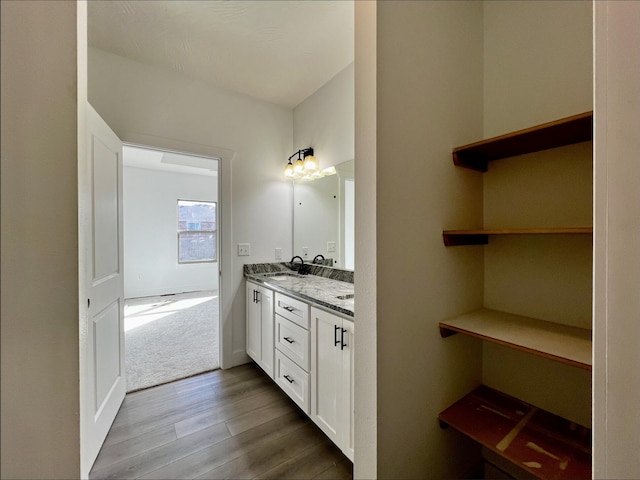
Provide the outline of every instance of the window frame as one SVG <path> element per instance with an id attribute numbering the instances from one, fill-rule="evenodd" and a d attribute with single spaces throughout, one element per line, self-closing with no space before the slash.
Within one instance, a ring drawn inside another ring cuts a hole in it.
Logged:
<path id="1" fill-rule="evenodd" d="M 202 264 L 217 263 L 218 259 L 218 237 L 217 233 L 218 217 L 218 202 L 216 201 L 187 199 L 183 198 L 177 198 L 176 209 L 177 219 L 176 223 L 177 231 L 177 261 L 179 265 Z M 196 230 L 180 229 L 180 202 L 187 202 L 205 204 L 213 204 L 215 211 L 215 229 L 211 230 Z M 214 238 L 214 259 L 198 260 L 181 260 L 181 246 L 180 242 L 182 234 L 213 234 Z"/>

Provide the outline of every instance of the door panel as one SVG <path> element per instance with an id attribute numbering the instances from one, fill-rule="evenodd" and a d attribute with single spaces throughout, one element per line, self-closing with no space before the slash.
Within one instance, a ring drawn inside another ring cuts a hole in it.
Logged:
<path id="1" fill-rule="evenodd" d="M 110 305 L 93 319 L 94 324 L 93 329 L 94 334 L 93 341 L 95 348 L 95 376 L 96 382 L 95 405 L 95 411 L 99 413 L 108 397 L 109 392 L 116 386 L 123 373 L 120 368 L 120 333 L 119 329 L 120 317 L 119 313 L 120 309 L 120 302 L 116 301 Z"/>
<path id="2" fill-rule="evenodd" d="M 88 471 L 95 460 L 126 393 L 124 358 L 124 296 L 122 214 L 122 143 L 91 106 L 87 104 L 87 149 L 86 158 L 79 158 L 79 205 L 80 245 L 79 264 L 81 272 L 81 293 L 87 297 L 81 299 L 81 305 L 86 305 L 86 314 L 82 316 L 81 330 L 86 328 L 86 340 L 83 344 L 81 388 L 81 431 L 82 471 Z"/>
<path id="3" fill-rule="evenodd" d="M 92 190 L 93 196 L 92 200 L 93 226 L 95 234 L 93 236 L 93 278 L 95 283 L 108 276 L 119 273 L 120 246 L 118 240 L 120 229 L 119 222 L 119 186 L 118 179 L 122 154 L 109 149 L 102 139 L 93 135 L 92 140 Z"/>

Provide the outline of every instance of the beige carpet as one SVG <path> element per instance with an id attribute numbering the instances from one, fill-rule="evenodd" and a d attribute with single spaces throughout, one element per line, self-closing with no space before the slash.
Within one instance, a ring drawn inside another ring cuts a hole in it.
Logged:
<path id="1" fill-rule="evenodd" d="M 218 328 L 219 302 L 218 291 L 204 291 L 179 294 L 129 299 L 125 300 L 125 351 L 127 386 L 127 392 L 133 391 L 165 383 L 215 369 L 219 367 Z"/>

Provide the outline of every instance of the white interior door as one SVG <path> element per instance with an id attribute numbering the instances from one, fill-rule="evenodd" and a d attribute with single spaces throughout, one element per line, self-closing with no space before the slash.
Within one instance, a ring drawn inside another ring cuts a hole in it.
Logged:
<path id="1" fill-rule="evenodd" d="M 114 133 L 91 106 L 87 105 L 87 132 L 86 157 L 79 162 L 80 259 L 81 283 L 81 303 L 88 309 L 82 317 L 81 328 L 86 328 L 84 354 L 81 358 L 81 393 L 82 455 L 83 471 L 88 472 L 100 449 L 125 396 L 124 335 L 124 303 L 122 193 L 122 143 Z"/>

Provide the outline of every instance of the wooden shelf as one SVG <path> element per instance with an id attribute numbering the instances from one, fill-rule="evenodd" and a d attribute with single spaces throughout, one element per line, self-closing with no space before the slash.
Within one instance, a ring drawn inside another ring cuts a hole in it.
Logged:
<path id="1" fill-rule="evenodd" d="M 579 328 L 488 309 L 481 309 L 441 322 L 439 326 L 442 337 L 447 337 L 457 333 L 461 333 L 556 361 L 590 371 L 592 367 L 592 349 L 591 330 Z"/>
<path id="2" fill-rule="evenodd" d="M 488 237 L 492 235 L 581 235 L 593 233 L 593 227 L 572 227 L 570 228 L 545 228 L 513 229 L 481 229 L 459 230 L 443 230 L 443 238 L 445 246 L 476 245 L 488 244 Z"/>
<path id="3" fill-rule="evenodd" d="M 502 457 L 522 468 L 537 478 L 558 480 L 571 479 L 591 479 L 591 430 L 485 386 L 481 386 L 439 414 L 441 426 L 450 426 L 471 438 Z"/>
<path id="4" fill-rule="evenodd" d="M 453 161 L 454 165 L 479 171 L 486 172 L 490 161 L 578 143 L 592 140 L 592 128 L 593 112 L 591 111 L 503 135 L 480 141 L 453 149 Z"/>

